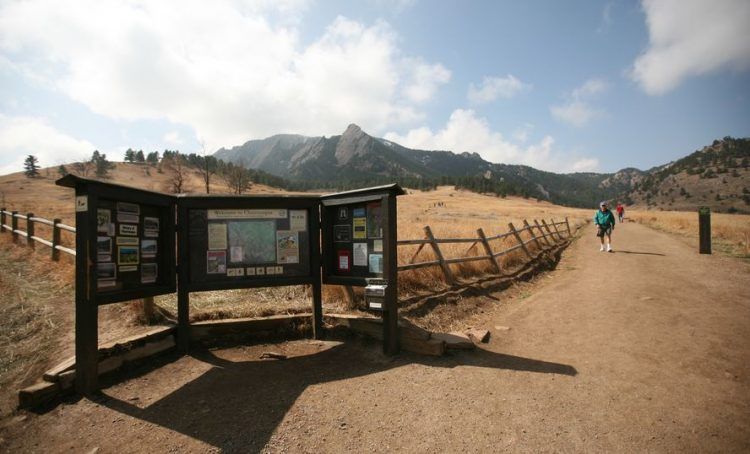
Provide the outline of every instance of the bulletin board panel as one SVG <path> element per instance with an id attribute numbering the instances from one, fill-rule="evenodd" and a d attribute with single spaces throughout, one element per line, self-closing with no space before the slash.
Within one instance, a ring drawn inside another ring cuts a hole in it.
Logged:
<path id="1" fill-rule="evenodd" d="M 176 292 L 175 239 L 174 217 L 176 200 L 174 196 L 70 176 L 57 180 L 60 185 L 76 188 L 76 204 L 77 216 L 82 215 L 82 222 L 77 221 L 76 253 L 87 259 L 87 270 L 79 270 L 85 279 L 88 301 L 102 305 Z"/>
<path id="2" fill-rule="evenodd" d="M 180 260 L 181 266 L 187 266 L 184 278 L 187 291 L 198 291 L 307 284 L 320 281 L 316 273 L 320 263 L 319 228 L 319 198 L 315 196 L 254 196 L 245 197 L 199 196 L 179 197 L 178 205 L 181 245 L 185 260 Z"/>

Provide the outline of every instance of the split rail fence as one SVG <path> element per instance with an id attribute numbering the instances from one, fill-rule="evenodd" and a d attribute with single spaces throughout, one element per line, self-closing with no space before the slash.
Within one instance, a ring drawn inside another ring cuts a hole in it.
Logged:
<path id="1" fill-rule="evenodd" d="M 528 246 L 531 242 L 535 244 L 537 250 L 543 252 L 573 235 L 567 216 L 564 221 L 555 222 L 553 218 L 548 222 L 534 219 L 532 225 L 525 219 L 522 228 L 516 228 L 512 223 L 508 224 L 508 232 L 488 237 L 481 228 L 477 229 L 477 238 L 436 238 L 428 225 L 424 227 L 425 239 L 397 240 L 397 246 L 419 245 L 418 249 L 413 255 L 409 263 L 397 266 L 399 272 L 435 266 L 440 266 L 447 284 L 454 285 L 455 278 L 449 265 L 454 264 L 486 260 L 498 275 L 502 273 L 502 267 L 498 258 L 520 249 L 530 260 L 534 258 Z M 61 231 L 76 233 L 76 228 L 62 223 L 60 219 L 50 220 L 36 216 L 32 213 L 22 214 L 2 208 L 0 212 L 0 233 L 10 232 L 13 236 L 13 241 L 17 243 L 21 236 L 25 238 L 27 245 L 34 249 L 36 242 L 51 248 L 51 259 L 58 262 L 61 252 L 76 256 L 75 249 L 63 246 L 61 242 Z M 481 245 L 485 254 L 465 257 L 446 258 L 440 247 L 441 244 L 459 244 L 461 243 L 472 243 L 467 251 L 472 251 L 476 245 Z M 430 246 L 436 258 L 435 260 L 414 262 L 425 246 Z M 507 238 L 515 240 L 516 244 L 500 251 L 493 251 L 492 244 Z M 52 236 L 49 240 L 37 236 L 35 227 L 39 224 L 51 227 Z M 19 220 L 25 221 L 26 230 L 19 229 Z M 525 241 L 521 235 L 526 232 L 529 238 Z"/>
<path id="2" fill-rule="evenodd" d="M 450 264 L 464 263 L 487 260 L 498 275 L 502 273 L 501 263 L 498 258 L 520 249 L 531 260 L 535 259 L 527 245 L 534 243 L 538 251 L 543 252 L 553 247 L 557 244 L 573 235 L 567 216 L 564 221 L 555 222 L 552 218 L 548 224 L 543 218 L 540 222 L 535 219 L 533 225 L 524 219 L 522 228 L 516 228 L 512 223 L 508 224 L 508 232 L 488 237 L 481 228 L 477 229 L 477 238 L 435 238 L 430 226 L 424 226 L 425 239 L 415 240 L 401 240 L 397 242 L 398 246 L 420 245 L 412 257 L 410 263 L 398 266 L 398 271 L 404 271 L 435 266 L 440 266 L 447 284 L 452 285 L 456 282 Z M 458 244 L 460 243 L 472 243 L 467 252 L 472 251 L 476 245 L 481 244 L 484 254 L 465 257 L 446 258 L 440 247 L 441 244 Z M 414 263 L 420 253 L 428 244 L 437 259 Z M 498 241 L 502 241 L 508 238 L 514 240 L 516 244 L 505 249 L 494 252 L 491 244 Z M 521 235 L 528 231 L 528 239 L 524 240 Z"/>
<path id="3" fill-rule="evenodd" d="M 8 211 L 4 208 L 0 208 L 0 233 L 4 233 L 10 231 L 14 243 L 17 243 L 21 237 L 25 238 L 28 246 L 34 249 L 37 242 L 51 248 L 51 259 L 58 262 L 61 252 L 76 256 L 76 250 L 61 245 L 61 233 L 64 231 L 75 233 L 77 228 L 62 223 L 61 219 L 48 220 L 44 218 L 36 217 L 33 213 L 21 214 L 16 211 Z M 52 237 L 48 240 L 36 235 L 36 225 L 43 225 L 51 227 Z M 19 220 L 25 221 L 26 226 L 26 230 L 19 229 Z"/>

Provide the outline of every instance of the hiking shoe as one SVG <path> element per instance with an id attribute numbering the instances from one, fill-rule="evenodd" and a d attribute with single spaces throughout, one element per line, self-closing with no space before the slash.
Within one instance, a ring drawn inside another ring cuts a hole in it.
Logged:
<path id="1" fill-rule="evenodd" d="M 610 246 L 607 247 L 607 252 L 614 252 Z"/>
<path id="2" fill-rule="evenodd" d="M 602 245 L 600 248 L 600 252 L 604 252 L 605 250 L 604 246 Z"/>

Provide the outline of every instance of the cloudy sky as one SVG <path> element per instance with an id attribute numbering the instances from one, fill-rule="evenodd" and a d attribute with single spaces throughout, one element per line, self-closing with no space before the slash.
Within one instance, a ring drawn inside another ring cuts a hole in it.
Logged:
<path id="1" fill-rule="evenodd" d="M 678 158 L 724 136 L 750 137 L 750 0 L 536 1 L 360 0 L 220 0 L 214 1 L 0 0 L 0 175 L 20 170 L 24 155 L 36 154 L 44 167 L 87 157 L 95 148 L 120 161 L 128 146 L 146 151 L 176 149 L 185 152 L 209 152 L 278 133 L 336 136 L 353 122 L 367 132 L 415 148 L 476 152 L 492 162 L 521 163 L 552 171 L 611 171 L 632 166 L 644 169 Z"/>

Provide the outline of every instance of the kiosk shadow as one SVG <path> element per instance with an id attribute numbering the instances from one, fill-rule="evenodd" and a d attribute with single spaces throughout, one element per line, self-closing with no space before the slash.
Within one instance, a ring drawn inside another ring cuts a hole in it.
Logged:
<path id="1" fill-rule="evenodd" d="M 116 411 L 175 431 L 222 449 L 223 452 L 260 452 L 294 403 L 308 386 L 381 372 L 415 363 L 438 367 L 471 366 L 574 376 L 578 373 L 572 366 L 480 350 L 460 353 L 451 357 L 429 358 L 408 354 L 392 359 L 383 358 L 372 354 L 370 350 L 348 344 L 342 344 L 317 353 L 278 361 L 264 361 L 258 360 L 235 362 L 220 358 L 208 351 L 196 352 L 192 357 L 215 366 L 199 377 L 144 408 L 110 396 L 104 398 L 102 404 Z"/>

